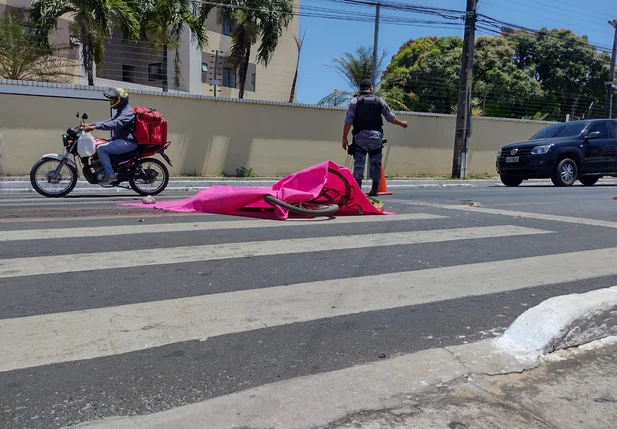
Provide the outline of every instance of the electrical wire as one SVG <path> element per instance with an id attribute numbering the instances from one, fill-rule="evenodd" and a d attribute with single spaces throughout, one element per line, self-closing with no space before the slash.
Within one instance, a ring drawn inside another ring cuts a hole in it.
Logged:
<path id="1" fill-rule="evenodd" d="M 546 5 L 554 10 L 558 10 L 571 11 L 576 14 L 580 16 L 581 14 L 581 7 L 580 3 L 576 4 L 570 3 L 563 0 L 558 0 L 559 8 L 554 4 L 549 4 L 539 0 L 534 0 L 533 3 L 535 4 Z M 603 20 L 606 19 L 606 13 L 601 12 L 593 10 L 589 10 L 588 8 L 583 12 L 595 15 L 599 18 L 601 16 Z M 564 8 L 563 5 L 568 6 L 572 6 L 572 8 Z M 518 0 L 510 0 L 515 2 Z"/>
<path id="2" fill-rule="evenodd" d="M 541 33 L 556 40 L 563 41 L 563 39 L 550 33 L 537 30 L 503 21 L 491 17 L 483 14 L 477 14 L 479 23 L 484 23 L 501 30 L 505 27 L 532 34 L 537 34 Z M 606 46 L 600 45 L 590 42 L 576 41 L 572 40 L 573 43 L 577 43 L 584 46 L 590 46 L 602 52 L 609 53 L 613 50 Z"/>
<path id="3" fill-rule="evenodd" d="M 423 15 L 437 16 L 443 19 L 443 21 L 426 20 L 395 16 L 384 15 L 380 17 L 380 23 L 392 25 L 396 25 L 435 28 L 463 28 L 465 11 L 454 9 L 448 9 L 409 4 L 393 1 L 380 1 L 379 6 L 384 9 Z M 298 8 L 294 5 L 295 10 L 292 15 L 312 18 L 362 22 L 374 22 L 374 13 L 356 12 L 352 14 L 344 10 L 304 5 L 303 4 Z M 500 29 L 505 26 L 521 31 L 537 34 L 541 31 L 498 20 L 478 12 L 478 21 Z M 367 0 L 321 0 L 323 2 L 361 8 L 374 8 L 378 2 Z M 229 6 L 222 0 L 191 0 L 195 3 L 224 7 Z M 612 49 L 605 45 L 590 42 L 587 44 L 602 52 L 610 53 Z M 246 6 L 236 8 L 247 10 L 261 10 Z M 485 26 L 480 28 L 486 33 L 490 30 Z M 501 31 L 493 32 L 489 34 L 502 35 Z M 556 37 L 549 34 L 548 37 Z"/>
<path id="4" fill-rule="evenodd" d="M 517 9 L 511 8 L 496 4 L 486 0 L 482 0 L 482 4 L 492 6 L 498 8 L 502 10 L 507 10 L 519 13 L 525 15 L 561 24 L 569 25 L 570 26 L 575 24 L 570 21 L 564 21 L 540 15 L 536 13 L 531 13 L 524 10 Z M 589 20 L 583 18 L 579 15 L 577 20 L 580 24 L 580 22 L 586 22 L 598 26 L 600 25 L 600 20 Z M 539 12 L 548 11 L 534 4 L 533 10 Z M 528 9 L 529 5 L 524 8 Z M 559 16 L 563 18 L 563 14 Z M 532 5 L 536 2 L 531 2 Z M 551 11 L 555 13 L 555 10 Z"/>

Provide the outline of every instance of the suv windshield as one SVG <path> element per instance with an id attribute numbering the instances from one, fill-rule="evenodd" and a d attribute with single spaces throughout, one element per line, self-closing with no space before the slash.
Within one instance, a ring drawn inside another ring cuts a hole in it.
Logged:
<path id="1" fill-rule="evenodd" d="M 533 136 L 530 140 L 534 140 L 552 138 L 575 137 L 580 135 L 580 134 L 587 125 L 587 122 L 578 122 L 576 123 L 561 123 L 549 126 L 543 129 Z"/>

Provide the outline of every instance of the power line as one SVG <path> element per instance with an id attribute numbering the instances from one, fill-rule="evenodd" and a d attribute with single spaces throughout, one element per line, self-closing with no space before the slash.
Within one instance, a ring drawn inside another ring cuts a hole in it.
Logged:
<path id="1" fill-rule="evenodd" d="M 495 4 L 489 1 L 484 0 L 482 4 L 493 6 L 503 10 L 507 10 L 519 13 L 525 15 L 534 17 L 539 18 L 561 24 L 573 25 L 573 22 L 568 22 L 555 19 L 540 15 L 536 13 L 532 13 L 518 9 L 510 8 Z M 601 20 L 600 19 L 592 20 L 583 19 L 580 14 L 576 14 L 578 15 L 577 22 L 587 22 L 595 25 L 599 25 Z M 544 9 L 538 6 L 535 1 L 529 3 L 534 5 L 533 10 L 538 12 L 549 11 L 546 9 Z M 556 10 L 560 10 L 560 8 L 553 8 L 552 12 L 554 13 Z M 528 1 L 526 0 L 517 0 L 520 1 Z M 569 13 L 566 10 L 565 13 Z M 560 17 L 564 17 L 561 14 Z"/>
<path id="2" fill-rule="evenodd" d="M 490 16 L 479 13 L 478 16 L 481 17 L 478 21 L 481 23 L 485 23 L 498 29 L 501 30 L 505 27 L 520 31 L 529 33 L 533 34 L 537 34 L 541 33 L 556 40 L 562 40 L 561 38 L 553 35 L 548 32 L 545 32 L 541 30 L 537 30 L 503 21 L 490 17 Z M 595 44 L 589 41 L 586 43 L 582 41 L 574 40 L 571 42 L 580 44 L 580 45 L 593 47 L 599 51 L 608 53 L 611 50 L 608 47 L 600 45 Z M 570 29 L 565 31 L 571 31 Z M 575 36 L 576 34 L 572 32 Z"/>
<path id="3" fill-rule="evenodd" d="M 350 16 L 349 12 L 344 10 L 302 5 L 298 9 L 294 4 L 294 9 L 297 9 L 290 14 L 294 16 L 356 22 L 374 22 L 374 15 L 370 13 L 357 12 Z M 398 16 L 384 15 L 380 21 L 387 24 L 393 25 L 414 26 L 418 27 L 437 28 L 462 27 L 462 23 L 458 22 L 449 22 L 445 19 L 440 21 L 434 20 L 418 19 Z M 205 4 L 223 8 L 226 7 L 232 7 L 219 1 L 197 0 L 190 0 L 195 4 Z M 241 10 L 266 11 L 275 10 L 277 9 L 258 8 L 243 6 L 233 7 Z"/>
<path id="4" fill-rule="evenodd" d="M 376 3 L 380 4 L 382 8 L 400 11 L 405 11 L 432 15 L 455 14 L 457 18 L 460 14 L 464 14 L 465 11 L 458 9 L 450 9 L 431 7 L 391 1 L 380 1 L 358 0 L 330 0 L 330 2 L 337 3 L 374 7 Z"/>
<path id="5" fill-rule="evenodd" d="M 563 11 L 581 16 L 581 9 L 579 4 L 573 8 L 563 7 L 563 5 L 570 5 L 570 3 L 566 3 L 561 0 L 557 2 L 560 5 L 546 3 L 542 1 L 536 0 L 511 0 L 515 2 L 520 1 L 525 1 L 535 5 L 540 4 L 549 7 L 553 11 L 557 10 L 559 11 Z M 595 15 L 594 17 L 588 16 L 592 18 L 605 20 L 605 13 L 587 9 L 585 11 L 586 13 Z"/>
<path id="6" fill-rule="evenodd" d="M 387 9 L 439 16 L 445 19 L 460 19 L 462 18 L 451 14 L 464 14 L 465 12 L 459 10 L 427 7 L 407 4 L 390 1 L 380 2 L 382 8 Z M 484 22 L 490 25 L 495 25 L 496 22 L 508 27 L 537 34 L 541 30 L 536 30 L 503 21 L 501 21 L 484 14 L 478 13 L 478 16 L 486 19 L 489 21 L 478 20 Z M 328 0 L 333 3 L 360 5 L 367 7 L 374 5 L 375 1 L 361 0 Z M 607 46 L 589 41 L 588 44 L 600 51 L 610 53 L 612 49 Z M 500 29 L 500 25 L 495 27 Z"/>
<path id="7" fill-rule="evenodd" d="M 392 1 L 378 1 L 383 9 L 414 14 L 428 15 L 442 18 L 442 21 L 408 18 L 399 16 L 384 15 L 379 19 L 383 24 L 435 28 L 463 28 L 462 22 L 464 11 L 456 9 L 449 9 L 410 4 Z M 350 15 L 348 11 L 337 9 L 303 5 L 298 8 L 294 5 L 295 10 L 291 15 L 304 17 L 348 21 L 374 23 L 374 13 L 355 12 Z M 478 23 L 485 23 L 500 29 L 505 26 L 518 30 L 536 34 L 541 31 L 495 19 L 479 12 L 477 16 L 485 19 L 478 19 Z M 369 0 L 320 0 L 330 3 L 362 8 L 373 8 L 377 2 Z M 192 3 L 212 5 L 218 7 L 232 7 L 244 10 L 273 10 L 270 8 L 257 8 L 245 6 L 239 7 L 229 5 L 222 0 L 192 0 Z M 591 42 L 587 44 L 602 52 L 611 53 L 611 47 Z M 484 25 L 481 29 L 487 32 L 491 31 Z M 501 32 L 492 31 L 492 34 L 501 35 Z M 548 37 L 555 37 L 549 34 Z"/>

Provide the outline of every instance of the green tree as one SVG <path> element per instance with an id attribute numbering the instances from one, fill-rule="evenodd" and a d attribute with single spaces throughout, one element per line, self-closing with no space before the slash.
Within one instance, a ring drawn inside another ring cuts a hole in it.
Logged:
<path id="1" fill-rule="evenodd" d="M 610 60 L 607 54 L 598 52 L 584 37 L 578 37 L 568 30 L 542 30 L 534 34 L 504 29 L 502 35 L 493 37 L 479 37 L 475 42 L 473 81 L 472 89 L 475 112 L 487 116 L 520 118 L 525 117 L 536 117 L 551 120 L 563 120 L 567 112 L 575 118 L 601 116 L 606 90 L 604 83 L 608 74 Z M 429 37 L 409 41 L 401 47 L 384 72 L 382 86 L 389 91 L 398 90 L 407 95 L 404 101 L 411 110 L 440 113 L 450 113 L 457 104 L 462 52 L 462 39 L 458 37 Z"/>
<path id="2" fill-rule="evenodd" d="M 515 54 L 515 48 L 507 39 L 500 37 L 479 37 L 475 43 L 474 68 L 474 79 L 473 90 L 475 95 L 483 100 L 482 109 L 484 116 L 505 117 L 519 117 L 523 115 L 536 113 L 539 106 L 543 107 L 544 92 L 540 83 L 536 80 L 533 69 L 520 69 L 512 59 Z"/>
<path id="3" fill-rule="evenodd" d="M 136 39 L 139 35 L 139 23 L 135 11 L 139 9 L 137 4 L 132 0 L 34 0 L 30 10 L 30 18 L 38 28 L 42 47 L 48 47 L 48 36 L 51 31 L 57 29 L 58 18 L 68 13 L 72 21 L 71 30 L 80 36 L 81 48 L 83 65 L 87 75 L 89 85 L 94 86 L 94 64 L 101 67 L 104 55 L 104 42 L 110 39 L 115 26 L 119 26 L 126 37 Z"/>
<path id="4" fill-rule="evenodd" d="M 570 30 L 544 28 L 535 34 L 511 31 L 506 33 L 506 37 L 515 49 L 515 62 L 519 69 L 525 70 L 539 82 L 545 92 L 544 103 L 551 119 L 562 119 L 568 112 L 575 118 L 595 116 L 600 118 L 603 114 L 604 102 L 606 94 L 604 83 L 609 75 L 610 57 L 608 53 L 600 53 L 589 42 L 586 36 L 579 37 Z"/>
<path id="5" fill-rule="evenodd" d="M 64 56 L 71 49 L 67 46 L 63 47 L 53 46 L 44 49 L 40 47 L 35 36 L 24 27 L 16 10 L 5 9 L 0 22 L 0 77 L 5 79 L 60 83 L 68 82 L 72 74 L 66 70 L 73 64 Z"/>
<path id="6" fill-rule="evenodd" d="M 163 60 L 163 91 L 168 92 L 168 49 L 175 49 L 174 66 L 174 85 L 177 90 L 180 84 L 180 64 L 179 49 L 185 28 L 189 29 L 192 38 L 200 49 L 206 47 L 208 42 L 206 20 L 213 6 L 204 2 L 193 8 L 191 0 L 145 0 L 139 5 L 143 17 L 141 26 L 142 37 L 162 50 Z"/>
<path id="7" fill-rule="evenodd" d="M 289 25 L 293 17 L 293 0 L 228 0 L 220 8 L 219 21 L 227 20 L 233 22 L 232 40 L 228 63 L 238 75 L 239 83 L 239 98 L 244 98 L 245 87 L 252 47 L 259 41 L 259 45 L 257 49 L 257 61 L 266 67 L 272 58 L 284 31 Z"/>
<path id="8" fill-rule="evenodd" d="M 382 87 L 389 91 L 400 90 L 408 96 L 403 100 L 409 109 L 415 111 L 438 113 L 451 113 L 452 106 L 457 103 L 458 78 L 460 71 L 460 58 L 462 54 L 462 39 L 458 37 L 428 37 L 409 41 L 401 47 L 384 72 Z"/>
<path id="9" fill-rule="evenodd" d="M 318 103 L 319 105 L 340 106 L 347 105 L 360 89 L 360 82 L 364 79 L 372 79 L 373 61 L 372 48 L 363 46 L 356 49 L 354 53 L 347 52 L 333 60 L 333 67 L 347 82 L 350 89 L 345 90 L 335 89 L 329 94 L 321 99 Z M 398 88 L 391 90 L 387 90 L 381 87 L 380 81 L 383 70 L 382 65 L 387 54 L 384 50 L 381 55 L 377 57 L 377 77 L 375 85 L 377 95 L 381 96 L 389 104 L 394 108 L 401 110 L 408 110 L 405 102 L 408 95 Z"/>
<path id="10" fill-rule="evenodd" d="M 413 110 L 437 113 L 450 113 L 456 111 L 463 42 L 459 37 L 429 37 L 410 41 L 401 47 L 386 70 L 384 77 L 384 86 L 389 89 L 402 88 L 414 95 L 409 98 L 409 108 Z M 513 61 L 514 51 L 505 39 L 492 37 L 479 37 L 475 43 L 473 87 L 474 100 L 474 115 L 508 116 L 525 108 L 525 102 L 540 99 L 542 95 L 541 87 L 535 79 L 524 71 L 519 69 Z"/>

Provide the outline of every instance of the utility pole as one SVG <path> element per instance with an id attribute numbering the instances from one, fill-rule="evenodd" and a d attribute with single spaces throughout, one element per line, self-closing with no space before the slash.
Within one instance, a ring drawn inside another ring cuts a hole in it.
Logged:
<path id="1" fill-rule="evenodd" d="M 607 95 L 605 107 L 605 115 L 608 119 L 612 117 L 612 112 L 613 96 L 614 88 L 613 83 L 615 79 L 615 71 L 617 52 L 617 20 L 613 20 L 608 23 L 615 28 L 615 32 L 612 51 L 611 62 L 609 76 L 609 82 L 611 82 L 607 87 Z"/>
<path id="2" fill-rule="evenodd" d="M 375 21 L 374 38 L 373 50 L 372 69 L 372 81 L 375 86 L 377 85 L 376 81 L 377 77 L 377 64 L 378 42 L 379 27 L 380 15 L 380 3 L 375 3 L 376 9 Z"/>
<path id="3" fill-rule="evenodd" d="M 477 0 L 467 0 L 465 20 L 464 45 L 463 48 L 461 72 L 459 85 L 458 102 L 455 133 L 454 150 L 452 170 L 452 178 L 466 178 L 467 172 L 467 162 L 468 142 L 470 126 L 471 106 L 471 95 L 473 72 L 473 65 L 476 15 Z"/>

